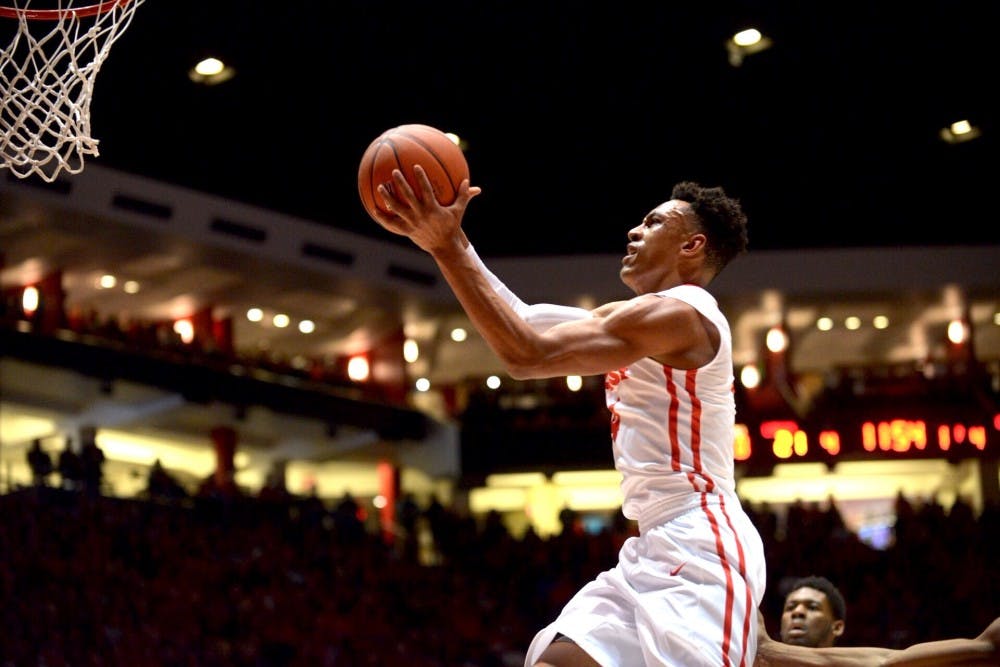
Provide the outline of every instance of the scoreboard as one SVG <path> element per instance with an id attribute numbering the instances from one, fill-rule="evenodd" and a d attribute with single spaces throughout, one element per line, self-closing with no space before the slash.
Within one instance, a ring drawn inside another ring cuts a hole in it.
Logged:
<path id="1" fill-rule="evenodd" d="M 848 413 L 831 420 L 799 422 L 794 419 L 767 419 L 754 423 L 737 423 L 735 441 L 735 457 L 738 462 L 765 464 L 802 461 L 835 463 L 844 460 L 884 460 L 898 458 L 996 458 L 1000 453 L 1000 412 L 979 414 L 967 410 L 950 418 L 942 415 L 912 413 L 867 415 L 860 413 Z"/>

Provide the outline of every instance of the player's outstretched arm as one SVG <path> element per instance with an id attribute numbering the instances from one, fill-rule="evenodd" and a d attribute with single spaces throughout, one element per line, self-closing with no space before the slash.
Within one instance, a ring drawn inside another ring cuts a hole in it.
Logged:
<path id="1" fill-rule="evenodd" d="M 886 667 L 936 667 L 943 666 L 970 667 L 1000 667 L 1000 617 L 997 617 L 976 639 L 965 639 L 961 638 L 933 641 L 916 644 L 899 651 L 895 651 L 880 664 Z"/>
<path id="2" fill-rule="evenodd" d="M 979 640 L 989 642 L 993 647 L 995 652 L 1000 652 L 1000 617 L 996 617 L 977 638 Z"/>
<path id="3" fill-rule="evenodd" d="M 810 648 L 788 645 L 770 638 L 767 634 L 762 615 L 758 614 L 759 637 L 757 655 L 753 667 L 892 667 L 1000 667 L 1000 618 L 996 619 L 975 639 L 952 639 L 924 642 L 899 650 L 871 647 L 848 647 Z"/>

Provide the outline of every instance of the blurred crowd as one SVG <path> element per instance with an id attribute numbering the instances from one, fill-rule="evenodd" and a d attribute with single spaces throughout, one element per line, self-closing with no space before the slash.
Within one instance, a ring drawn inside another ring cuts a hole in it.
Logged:
<path id="1" fill-rule="evenodd" d="M 531 637 L 585 581 L 614 563 L 618 548 L 636 527 L 619 515 L 600 531 L 587 530 L 572 512 L 564 512 L 562 533 L 543 538 L 532 532 L 513 537 L 497 513 L 475 518 L 433 501 L 421 508 L 408 496 L 395 532 L 373 531 L 350 496 L 330 505 L 315 497 L 179 495 L 155 494 L 132 500 L 39 485 L 0 496 L 0 628 L 0 665 L 53 667 L 119 665 L 215 667 L 325 666 L 490 667 L 519 666 Z M 977 515 L 961 499 L 946 511 L 935 503 L 911 503 L 899 495 L 894 540 L 885 550 L 869 546 L 846 528 L 835 508 L 796 503 L 782 519 L 765 508 L 753 513 L 766 544 L 770 577 L 763 609 L 775 623 L 780 612 L 782 580 L 820 573 L 840 585 L 848 602 L 848 631 L 841 643 L 903 646 L 917 641 L 973 635 L 997 615 L 1000 596 L 1000 512 L 991 507 Z"/>

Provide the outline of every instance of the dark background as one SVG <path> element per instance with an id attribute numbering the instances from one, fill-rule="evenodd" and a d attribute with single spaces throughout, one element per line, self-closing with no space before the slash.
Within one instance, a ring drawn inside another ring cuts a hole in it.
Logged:
<path id="1" fill-rule="evenodd" d="M 98 75 L 92 108 L 93 135 L 100 140 L 100 164 L 304 217 L 315 222 L 385 239 L 390 237 L 365 216 L 356 192 L 357 163 L 369 142 L 388 127 L 417 121 L 458 133 L 467 141 L 472 180 L 485 192 L 472 206 L 465 225 L 482 253 L 520 255 L 621 252 L 627 230 L 684 178 L 722 185 L 742 199 L 751 219 L 751 249 L 997 243 L 992 175 L 997 156 L 995 91 L 999 61 L 990 33 L 998 23 L 996 3 L 936 1 L 911 6 L 880 2 L 673 3 L 457 2 L 406 3 L 377 0 L 251 2 L 231 0 L 146 0 Z M 733 67 L 724 44 L 732 33 L 753 24 L 774 41 L 773 47 Z M 192 85 L 185 72 L 197 59 L 217 55 L 237 69 L 234 79 L 213 87 Z M 939 129 L 964 117 L 984 132 L 977 141 L 953 145 L 940 140 Z"/>

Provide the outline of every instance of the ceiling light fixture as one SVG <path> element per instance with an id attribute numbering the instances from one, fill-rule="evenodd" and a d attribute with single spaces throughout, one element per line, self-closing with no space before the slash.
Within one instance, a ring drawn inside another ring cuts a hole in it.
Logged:
<path id="1" fill-rule="evenodd" d="M 970 121 L 964 119 L 952 123 L 947 127 L 941 129 L 939 133 L 942 139 L 948 143 L 956 144 L 972 140 L 978 138 L 981 134 L 980 129 L 970 123 Z"/>
<path id="2" fill-rule="evenodd" d="M 746 57 L 766 50 L 773 45 L 772 40 L 755 28 L 748 28 L 735 33 L 726 43 L 729 62 L 733 67 L 740 67 Z"/>
<path id="3" fill-rule="evenodd" d="M 188 73 L 189 78 L 192 82 L 205 85 L 216 85 L 224 82 L 232 78 L 235 74 L 235 70 L 227 65 L 220 59 L 212 57 L 208 57 L 198 62 Z"/>

